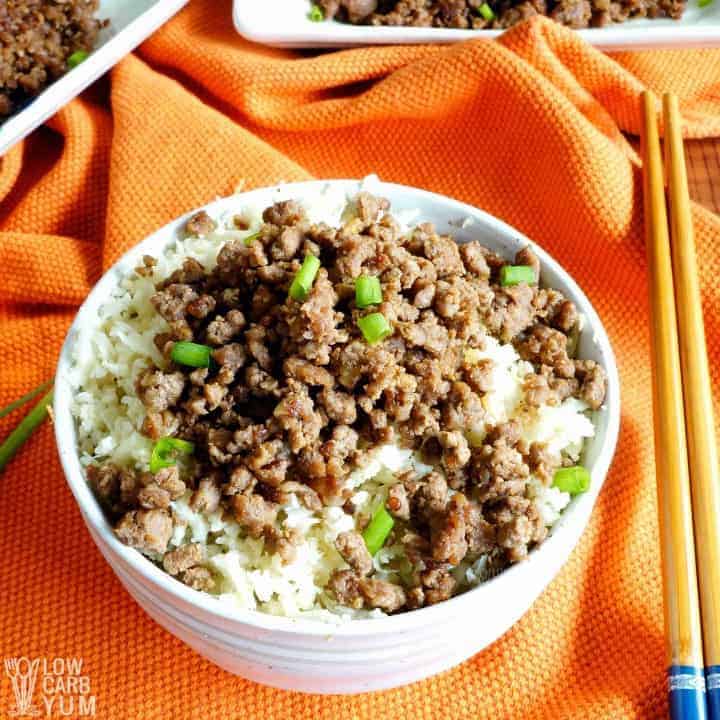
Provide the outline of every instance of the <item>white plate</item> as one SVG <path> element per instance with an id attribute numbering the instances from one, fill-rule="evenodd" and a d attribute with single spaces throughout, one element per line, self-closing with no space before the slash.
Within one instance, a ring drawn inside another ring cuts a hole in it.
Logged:
<path id="1" fill-rule="evenodd" d="M 354 26 L 333 21 L 312 22 L 307 17 L 310 6 L 309 0 L 234 0 L 234 24 L 239 33 L 251 41 L 279 47 L 342 47 L 375 44 L 451 43 L 472 38 L 492 39 L 503 32 L 496 30 L 466 30 L 435 28 Z M 634 50 L 666 47 L 705 47 L 720 46 L 720 2 L 716 0 L 704 8 L 698 7 L 698 0 L 690 0 L 681 20 L 663 19 L 638 19 L 607 27 L 581 30 L 577 31 L 585 40 L 604 50 Z"/>
<path id="2" fill-rule="evenodd" d="M 53 83 L 21 110 L 0 124 L 0 157 L 4 154 L 10 147 L 30 133 L 130 52 L 180 9 L 189 0 L 101 0 L 97 18 L 110 20 L 109 26 L 102 31 L 98 45 L 88 59 Z"/>

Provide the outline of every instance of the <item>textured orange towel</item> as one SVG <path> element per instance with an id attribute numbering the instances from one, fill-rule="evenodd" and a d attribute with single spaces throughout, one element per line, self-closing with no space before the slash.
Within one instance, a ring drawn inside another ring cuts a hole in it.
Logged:
<path id="1" fill-rule="evenodd" d="M 0 656 L 81 656 L 102 718 L 229 718 L 281 720 L 423 720 L 471 718 L 659 718 L 665 714 L 663 635 L 651 432 L 646 289 L 638 158 L 621 133 L 639 129 L 638 91 L 645 86 L 680 92 L 689 137 L 720 135 L 720 51 L 658 52 L 604 56 L 583 43 L 572 32 L 541 19 L 515 29 L 495 43 L 472 42 L 452 47 L 386 47 L 316 55 L 256 47 L 240 39 L 232 29 L 229 0 L 193 0 L 188 8 L 114 70 L 109 85 L 103 81 L 3 159 L 0 168 L 0 407 L 51 375 L 60 343 L 76 308 L 100 274 L 123 251 L 174 216 L 242 185 L 247 188 L 310 177 L 359 177 L 375 171 L 384 179 L 425 187 L 480 206 L 518 227 L 560 259 L 586 290 L 606 324 L 617 354 L 623 383 L 622 434 L 615 462 L 589 527 L 572 559 L 528 614 L 504 638 L 457 669 L 408 688 L 353 698 L 305 696 L 272 690 L 225 674 L 200 658 L 146 617 L 124 592 L 90 540 L 60 472 L 49 424 L 33 437 L 0 480 Z M 712 360 L 719 359 L 720 313 L 718 221 L 708 213 L 695 209 Z M 13 701 L 9 680 L 0 675 L 0 716 L 6 716 Z M 0 437 L 18 420 L 18 413 L 0 421 Z"/>

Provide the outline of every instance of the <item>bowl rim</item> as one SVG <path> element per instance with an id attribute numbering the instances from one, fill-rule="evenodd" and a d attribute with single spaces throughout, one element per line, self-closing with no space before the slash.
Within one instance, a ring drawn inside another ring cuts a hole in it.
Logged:
<path id="1" fill-rule="evenodd" d="M 570 275 L 548 252 L 510 225 L 481 209 L 438 193 L 402 184 L 379 181 L 370 189 L 375 193 L 391 191 L 442 204 L 447 208 L 448 216 L 471 217 L 506 240 L 519 240 L 531 244 L 543 267 L 548 267 L 584 306 L 580 309 L 588 321 L 584 332 L 592 331 L 594 341 L 603 356 L 608 382 L 606 399 L 607 425 L 597 457 L 591 469 L 592 481 L 590 491 L 574 498 L 555 524 L 548 538 L 522 562 L 511 566 L 495 577 L 443 602 L 400 614 L 374 618 L 327 620 L 322 618 L 277 616 L 256 610 L 236 608 L 189 588 L 165 572 L 142 554 L 119 541 L 83 474 L 76 446 L 76 431 L 71 409 L 72 388 L 66 378 L 71 366 L 73 348 L 89 307 L 106 300 L 117 283 L 117 274 L 126 272 L 148 246 L 158 243 L 164 237 L 163 248 L 177 237 L 176 232 L 196 211 L 205 210 L 210 214 L 221 212 L 227 204 L 238 206 L 251 201 L 253 195 L 287 194 L 319 191 L 330 186 L 357 192 L 364 182 L 356 179 L 327 179 L 284 183 L 255 189 L 215 200 L 170 221 L 125 252 L 100 278 L 79 308 L 62 346 L 56 371 L 53 407 L 55 439 L 64 475 L 93 539 L 99 538 L 113 555 L 157 589 L 167 593 L 177 604 L 183 604 L 218 620 L 286 634 L 326 637 L 379 635 L 406 631 L 451 617 L 457 617 L 472 604 L 480 604 L 484 596 L 497 593 L 533 568 L 540 568 L 545 575 L 543 588 L 556 576 L 584 532 L 615 452 L 620 422 L 620 385 L 616 362 L 605 328 L 590 301 Z M 558 568 L 550 572 L 541 566 L 555 554 L 563 558 Z M 561 545 L 568 541 L 573 542 L 569 550 Z"/>

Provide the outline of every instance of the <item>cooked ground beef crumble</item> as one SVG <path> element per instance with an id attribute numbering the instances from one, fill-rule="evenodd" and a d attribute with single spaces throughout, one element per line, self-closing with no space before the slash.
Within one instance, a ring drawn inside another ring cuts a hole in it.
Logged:
<path id="1" fill-rule="evenodd" d="M 99 0 L 7 0 L 0 3 L 0 118 L 11 113 L 27 98 L 36 95 L 50 83 L 68 70 L 68 58 L 79 49 L 88 52 L 93 49 L 103 22 L 94 18 L 99 6 Z"/>
<path id="2" fill-rule="evenodd" d="M 483 349 L 487 333 L 513 345 L 535 370 L 525 378 L 525 403 L 556 405 L 574 395 L 596 410 L 604 401 L 607 375 L 594 361 L 573 359 L 579 313 L 560 292 L 532 283 L 503 287 L 498 280 L 507 261 L 475 241 L 460 245 L 425 223 L 404 234 L 388 211 L 388 202 L 361 191 L 356 198 L 357 215 L 338 228 L 309 222 L 301 205 L 291 199 L 266 208 L 261 229 L 249 242 L 234 239 L 220 248 L 215 269 L 209 271 L 192 258 L 159 284 L 150 302 L 170 327 L 154 339 L 166 362 L 146 368 L 137 378 L 136 391 L 147 411 L 143 432 L 154 441 L 170 436 L 195 443 L 192 460 L 182 471 L 175 465 L 154 473 L 133 471 L 110 464 L 89 466 L 88 478 L 113 519 L 117 536 L 125 543 L 161 559 L 166 571 L 195 589 L 212 590 L 214 580 L 198 543 L 169 550 L 174 521 L 170 503 L 191 490 L 190 507 L 199 512 L 223 511 L 233 516 L 248 537 L 261 538 L 287 563 L 301 538 L 296 530 L 278 530 L 277 515 L 291 493 L 312 512 L 331 504 L 353 513 L 347 478 L 381 444 L 396 443 L 416 451 L 435 469 L 427 475 L 405 471 L 388 491 L 386 509 L 395 519 L 390 540 L 402 544 L 411 569 L 400 585 L 378 579 L 360 527 L 337 536 L 336 548 L 349 567 L 334 572 L 327 586 L 338 602 L 352 608 L 378 608 L 390 613 L 447 600 L 457 589 L 452 567 L 485 554 L 496 571 L 521 560 L 546 537 L 547 530 L 535 502 L 524 491 L 531 472 L 547 486 L 564 460 L 540 444 L 524 442 L 517 421 L 492 426 L 479 442 L 469 442 L 467 431 L 487 419 L 482 397 L 492 388 L 492 361 L 469 362 L 467 349 Z M 190 368 L 171 361 L 171 353 L 177 341 L 193 341 L 211 347 L 211 367 Z M 304 301 L 291 298 L 288 290 L 306 255 L 318 256 L 321 266 Z M 383 302 L 363 309 L 356 308 L 355 281 L 361 275 L 379 278 Z M 387 338 L 370 345 L 358 327 L 359 318 L 381 312 L 393 330 Z M 189 237 L 212 233 L 216 223 L 203 212 L 186 223 Z M 514 260 L 540 274 L 538 258 L 526 247 Z M 147 256 L 136 272 L 147 276 L 153 272 L 154 260 Z"/>
<path id="3" fill-rule="evenodd" d="M 545 15 L 560 23 L 572 28 L 600 27 L 638 17 L 667 17 L 678 19 L 683 15 L 687 0 L 317 0 L 326 18 L 332 18 L 353 24 L 399 26 L 441 27 L 461 29 L 504 29 L 536 15 Z"/>

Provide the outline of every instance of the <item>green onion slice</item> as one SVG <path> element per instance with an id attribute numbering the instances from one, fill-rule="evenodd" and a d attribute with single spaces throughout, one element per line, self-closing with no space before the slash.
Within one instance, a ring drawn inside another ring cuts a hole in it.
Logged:
<path id="1" fill-rule="evenodd" d="M 317 4 L 313 3 L 310 10 L 308 14 L 308 19 L 313 22 L 322 22 L 325 18 L 324 13 L 321 7 Z"/>
<path id="2" fill-rule="evenodd" d="M 295 276 L 289 290 L 290 297 L 301 302 L 306 299 L 312 287 L 315 278 L 320 267 L 320 261 L 315 255 L 306 255 L 303 263 L 300 269 Z"/>
<path id="3" fill-rule="evenodd" d="M 67 64 L 70 69 L 75 68 L 88 58 L 89 54 L 86 50 L 78 50 L 70 55 L 67 60 Z"/>
<path id="4" fill-rule="evenodd" d="M 478 12 L 485 20 L 489 22 L 495 19 L 495 14 L 491 8 L 487 3 L 484 3 L 478 7 Z"/>
<path id="5" fill-rule="evenodd" d="M 243 239 L 243 241 L 246 246 L 250 246 L 255 240 L 259 238 L 260 234 L 260 230 L 256 232 L 247 236 Z"/>
<path id="6" fill-rule="evenodd" d="M 374 556 L 383 545 L 394 525 L 394 519 L 387 511 L 383 503 L 378 508 L 373 515 L 370 522 L 363 532 L 363 538 L 370 554 Z"/>
<path id="7" fill-rule="evenodd" d="M 562 491 L 575 495 L 583 493 L 587 491 L 590 485 L 590 474 L 586 468 L 580 465 L 571 467 L 563 468 L 556 470 L 553 481 L 553 485 Z"/>
<path id="8" fill-rule="evenodd" d="M 361 275 L 357 279 L 355 284 L 356 296 L 356 306 L 359 308 L 365 308 L 371 305 L 382 303 L 382 291 L 379 277 Z"/>
<path id="9" fill-rule="evenodd" d="M 500 271 L 500 282 L 501 286 L 513 286 L 522 283 L 532 284 L 536 283 L 535 271 L 532 267 L 524 265 L 513 266 L 509 265 L 504 265 Z"/>
<path id="10" fill-rule="evenodd" d="M 153 448 L 150 461 L 150 472 L 154 474 L 163 468 L 169 467 L 176 464 L 176 459 L 178 454 L 188 455 L 193 453 L 194 449 L 194 443 L 176 438 L 166 437 L 160 439 Z"/>
<path id="11" fill-rule="evenodd" d="M 712 0 L 698 0 L 698 6 L 702 8 L 703 7 L 705 7 L 709 5 L 714 1 Z"/>
<path id="12" fill-rule="evenodd" d="M 370 344 L 374 344 L 384 339 L 392 334 L 392 328 L 382 313 L 373 313 L 359 319 L 358 324 L 366 341 Z"/>
<path id="13" fill-rule="evenodd" d="M 176 363 L 192 367 L 210 367 L 212 348 L 206 345 L 191 342 L 181 341 L 177 341 L 173 346 L 171 353 L 171 358 Z"/>

